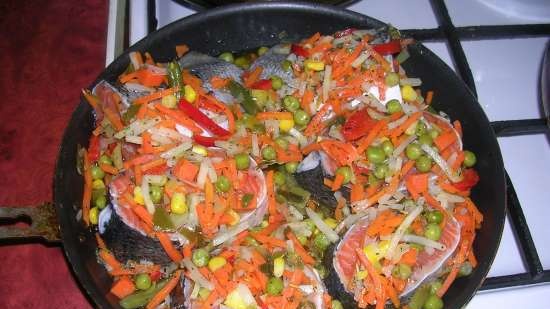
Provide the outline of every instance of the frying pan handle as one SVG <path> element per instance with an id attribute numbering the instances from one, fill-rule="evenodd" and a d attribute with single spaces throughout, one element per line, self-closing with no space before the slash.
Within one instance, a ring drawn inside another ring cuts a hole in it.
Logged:
<path id="1" fill-rule="evenodd" d="M 23 219 L 30 220 L 30 225 L 27 227 L 19 227 L 12 225 L 0 225 L 0 243 L 7 241 L 15 241 L 28 240 L 32 241 L 40 239 L 50 243 L 58 243 L 61 241 L 60 230 L 54 205 L 50 202 L 46 202 L 38 206 L 10 207 L 0 207 L 0 221 L 15 222 Z"/>

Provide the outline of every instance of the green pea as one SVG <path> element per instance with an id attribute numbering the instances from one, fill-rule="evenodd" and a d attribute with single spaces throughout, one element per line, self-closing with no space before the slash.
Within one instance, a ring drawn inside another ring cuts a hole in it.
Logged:
<path id="1" fill-rule="evenodd" d="M 153 203 L 157 204 L 161 202 L 163 197 L 163 188 L 159 186 L 153 185 L 150 188 L 150 196 Z"/>
<path id="2" fill-rule="evenodd" d="M 276 159 L 277 155 L 274 147 L 267 145 L 269 146 L 265 146 L 261 151 L 262 157 L 264 160 L 271 161 Z"/>
<path id="3" fill-rule="evenodd" d="M 471 274 L 473 269 L 472 265 L 470 262 L 466 261 L 462 263 L 459 269 L 458 276 L 462 277 L 463 276 L 467 276 Z"/>
<path id="4" fill-rule="evenodd" d="M 282 291 L 284 287 L 283 284 L 283 280 L 280 278 L 275 277 L 271 277 L 268 281 L 267 286 L 267 293 L 273 296 L 279 295 Z"/>
<path id="5" fill-rule="evenodd" d="M 442 281 L 440 280 L 435 280 L 429 284 L 430 289 L 430 293 L 432 294 L 436 294 L 439 289 L 440 289 L 442 285 Z"/>
<path id="6" fill-rule="evenodd" d="M 387 156 L 389 156 L 393 153 L 394 149 L 394 145 L 393 144 L 390 140 L 387 140 L 383 142 L 381 146 L 384 152 Z"/>
<path id="7" fill-rule="evenodd" d="M 298 99 L 295 97 L 291 95 L 288 95 L 283 98 L 283 104 L 286 110 L 293 112 L 299 109 L 300 108 L 300 104 Z"/>
<path id="8" fill-rule="evenodd" d="M 402 106 L 400 102 L 396 99 L 392 99 L 386 103 L 386 108 L 388 113 L 391 114 L 397 113 L 402 111 Z"/>
<path id="9" fill-rule="evenodd" d="M 376 177 L 373 173 L 370 173 L 368 176 L 368 185 L 370 186 L 374 186 L 378 185 L 381 180 Z"/>
<path id="10" fill-rule="evenodd" d="M 221 54 L 217 57 L 220 59 L 227 62 L 233 63 L 235 59 L 234 58 L 233 54 L 230 52 L 225 52 Z"/>
<path id="11" fill-rule="evenodd" d="M 288 149 L 289 142 L 284 138 L 282 137 L 277 137 L 279 138 L 275 139 L 275 143 L 284 150 Z"/>
<path id="12" fill-rule="evenodd" d="M 276 171 L 274 174 L 274 181 L 276 185 L 281 186 L 285 184 L 286 180 L 286 176 L 282 172 Z"/>
<path id="13" fill-rule="evenodd" d="M 274 90 L 278 90 L 282 88 L 283 84 L 284 84 L 282 79 L 278 76 L 274 76 L 276 75 L 272 76 L 271 77 L 272 87 Z"/>
<path id="14" fill-rule="evenodd" d="M 258 241 L 257 241 L 252 237 L 251 236 L 247 236 L 245 239 L 244 243 L 248 246 L 256 246 L 260 245 Z"/>
<path id="15" fill-rule="evenodd" d="M 404 280 L 409 278 L 412 273 L 412 270 L 410 266 L 409 265 L 400 263 L 395 266 L 392 271 L 393 276 Z"/>
<path id="16" fill-rule="evenodd" d="M 194 250 L 192 256 L 192 260 L 195 265 L 199 267 L 203 267 L 207 265 L 210 258 L 209 251 L 204 248 L 199 248 Z"/>
<path id="17" fill-rule="evenodd" d="M 367 157 L 370 162 L 376 164 L 382 163 L 386 159 L 386 155 L 382 148 L 378 146 L 369 146 L 367 149 Z"/>
<path id="18" fill-rule="evenodd" d="M 241 201 L 243 209 L 244 208 L 248 208 L 248 207 L 254 196 L 253 194 L 247 193 L 248 194 L 244 194 Z"/>
<path id="19" fill-rule="evenodd" d="M 221 192 L 228 192 L 231 186 L 231 184 L 229 180 L 226 176 L 221 175 L 220 177 L 219 175 L 215 184 L 216 189 Z"/>
<path id="20" fill-rule="evenodd" d="M 429 133 L 425 133 L 421 135 L 420 135 L 418 139 L 419 143 L 422 144 L 429 145 L 429 146 L 433 144 L 433 139 Z"/>
<path id="21" fill-rule="evenodd" d="M 90 223 L 94 225 L 98 224 L 99 215 L 99 211 L 98 207 L 92 207 L 89 212 L 89 219 Z"/>
<path id="22" fill-rule="evenodd" d="M 379 164 L 381 165 L 377 165 L 374 172 L 375 177 L 376 177 L 379 179 L 383 179 L 388 176 L 389 176 L 390 172 L 389 167 L 385 164 Z"/>
<path id="23" fill-rule="evenodd" d="M 99 159 L 99 163 L 103 164 L 112 165 L 113 163 L 113 162 L 110 157 L 104 154 L 105 155 L 101 155 L 101 157 Z"/>
<path id="24" fill-rule="evenodd" d="M 430 223 L 439 224 L 443 219 L 443 215 L 440 211 L 436 210 L 432 211 L 431 211 L 426 214 L 426 218 L 429 224 Z"/>
<path id="25" fill-rule="evenodd" d="M 385 84 L 389 87 L 393 87 L 400 83 L 399 82 L 400 78 L 398 74 L 394 72 L 388 72 L 385 78 Z"/>
<path id="26" fill-rule="evenodd" d="M 339 300 L 333 299 L 331 302 L 331 309 L 342 309 L 344 308 L 342 304 Z"/>
<path id="27" fill-rule="evenodd" d="M 432 139 L 434 139 L 438 137 L 439 135 L 439 134 L 438 130 L 434 129 L 430 129 L 428 132 L 428 133 Z"/>
<path id="28" fill-rule="evenodd" d="M 259 48 L 257 52 L 258 56 L 261 56 L 266 53 L 269 49 L 268 47 L 263 46 Z"/>
<path id="29" fill-rule="evenodd" d="M 409 159 L 414 160 L 418 159 L 422 154 L 422 150 L 420 146 L 416 143 L 411 143 L 413 144 L 409 144 L 406 148 L 406 155 Z"/>
<path id="30" fill-rule="evenodd" d="M 100 209 L 101 209 L 105 208 L 106 204 L 106 197 L 103 195 L 99 195 L 94 201 L 94 205 Z"/>
<path id="31" fill-rule="evenodd" d="M 477 160 L 476 155 L 472 152 L 467 150 L 465 151 L 464 152 L 464 158 L 463 165 L 466 167 L 471 167 L 475 165 Z"/>
<path id="32" fill-rule="evenodd" d="M 283 70 L 287 72 L 291 71 L 292 67 L 292 62 L 288 60 L 285 60 L 281 62 L 281 66 Z"/>
<path id="33" fill-rule="evenodd" d="M 318 264 L 314 266 L 314 267 L 317 271 L 321 279 L 325 279 L 327 277 L 328 273 L 328 271 L 326 267 L 322 264 Z"/>
<path id="34" fill-rule="evenodd" d="M 92 177 L 94 180 L 97 179 L 103 179 L 105 175 L 104 171 L 98 166 L 95 165 L 91 167 L 91 171 Z"/>
<path id="35" fill-rule="evenodd" d="M 310 117 L 304 110 L 300 109 L 299 109 L 294 112 L 294 122 L 298 125 L 303 126 L 301 125 L 306 125 L 308 124 L 310 120 Z"/>
<path id="36" fill-rule="evenodd" d="M 416 159 L 415 165 L 416 169 L 420 172 L 426 172 L 430 171 L 432 164 L 432 159 L 429 157 L 425 155 L 421 155 L 420 157 Z"/>
<path id="37" fill-rule="evenodd" d="M 149 275 L 145 273 L 144 273 L 136 276 L 135 280 L 135 284 L 136 288 L 140 290 L 144 290 L 148 289 L 151 285 L 151 279 Z"/>
<path id="38" fill-rule="evenodd" d="M 306 236 L 302 235 L 297 235 L 296 237 L 298 240 L 302 245 L 306 245 L 308 240 L 308 238 Z"/>
<path id="39" fill-rule="evenodd" d="M 206 300 L 210 294 L 212 292 L 206 288 L 200 286 L 198 294 L 199 299 L 204 300 Z"/>
<path id="40" fill-rule="evenodd" d="M 436 295 L 430 295 L 427 299 L 423 306 L 423 309 L 442 309 L 444 305 L 444 304 L 441 298 L 440 298 Z"/>
<path id="41" fill-rule="evenodd" d="M 247 153 L 240 153 L 236 155 L 235 156 L 236 165 L 237 169 L 242 170 L 248 169 L 250 164 L 250 159 Z"/>
<path id="42" fill-rule="evenodd" d="M 320 251 L 323 251 L 327 249 L 330 245 L 330 241 L 324 233 L 319 233 L 314 237 L 313 242 L 314 247 Z"/>
<path id="43" fill-rule="evenodd" d="M 343 183 L 346 184 L 351 180 L 353 174 L 351 168 L 348 166 L 341 166 L 343 167 L 339 167 L 336 171 L 336 174 L 341 174 L 344 178 Z"/>
<path id="44" fill-rule="evenodd" d="M 411 199 L 406 199 L 403 201 L 403 205 L 406 207 L 411 208 L 409 207 L 414 207 L 416 206 L 415 202 Z"/>
<path id="45" fill-rule="evenodd" d="M 246 69 L 248 69 L 250 65 L 250 61 L 245 57 L 243 56 L 239 56 L 241 57 L 237 57 L 234 61 L 234 64 L 241 68 Z"/>
<path id="46" fill-rule="evenodd" d="M 441 235 L 441 228 L 436 224 L 431 223 L 427 225 L 425 230 L 424 235 L 427 238 L 436 241 L 440 239 Z"/>
<path id="47" fill-rule="evenodd" d="M 287 173 L 291 174 L 295 173 L 299 164 L 298 162 L 289 162 L 285 164 L 285 169 Z"/>
<path id="48" fill-rule="evenodd" d="M 427 128 L 425 123 L 421 121 L 419 121 L 416 126 L 416 130 L 415 132 L 417 136 L 420 136 L 426 133 L 427 132 Z"/>
<path id="49" fill-rule="evenodd" d="M 411 243 L 408 245 L 412 248 L 417 250 L 417 252 L 420 252 L 424 250 L 424 246 L 416 243 Z"/>

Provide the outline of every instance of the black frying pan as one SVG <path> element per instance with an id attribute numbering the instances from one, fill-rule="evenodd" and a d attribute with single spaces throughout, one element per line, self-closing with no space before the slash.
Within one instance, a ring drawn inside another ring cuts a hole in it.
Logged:
<path id="1" fill-rule="evenodd" d="M 236 51 L 272 45 L 279 42 L 281 33 L 286 33 L 286 40 L 298 40 L 319 31 L 328 34 L 348 27 L 363 28 L 381 27 L 382 23 L 366 16 L 328 6 L 299 3 L 255 3 L 257 4 L 228 6 L 197 14 L 173 23 L 151 34 L 133 46 L 113 62 L 98 78 L 91 87 L 100 80 L 114 81 L 129 63 L 128 52 L 133 51 L 150 52 L 155 59 L 162 61 L 175 58 L 175 45 L 185 43 L 193 50 L 216 55 L 224 51 Z M 420 44 L 414 44 L 408 48 L 412 57 L 403 64 L 409 75 L 422 78 L 422 91 L 435 90 L 433 106 L 449 114 L 452 119 L 460 119 L 463 124 L 465 148 L 474 151 L 479 159 L 476 167 L 482 179 L 472 193 L 473 198 L 486 218 L 474 244 L 475 252 L 479 260 L 479 265 L 470 276 L 458 279 L 444 297 L 445 308 L 461 308 L 469 301 L 486 276 L 497 251 L 504 223 L 506 209 L 504 173 L 502 159 L 495 136 L 483 111 L 473 95 L 452 70 L 430 51 Z M 116 298 L 108 293 L 112 280 L 96 259 L 96 245 L 93 233 L 75 218 L 81 204 L 83 188 L 83 179 L 76 171 L 77 144 L 86 146 L 94 125 L 92 109 L 82 100 L 71 118 L 63 138 L 57 163 L 54 182 L 54 205 L 58 221 L 56 225 L 51 204 L 32 210 L 19 209 L 15 212 L 9 209 L 1 209 L 8 216 L 26 215 L 34 218 L 32 229 L 14 232 L 10 229 L 0 228 L 0 237 L 36 236 L 55 241 L 58 226 L 65 253 L 79 282 L 95 304 L 100 307 L 118 307 Z"/>

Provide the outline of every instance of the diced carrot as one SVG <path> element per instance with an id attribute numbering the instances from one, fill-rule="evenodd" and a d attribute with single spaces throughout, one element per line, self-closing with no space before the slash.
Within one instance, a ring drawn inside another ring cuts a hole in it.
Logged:
<path id="1" fill-rule="evenodd" d="M 118 174 L 118 169 L 117 169 L 113 166 L 109 164 L 101 163 L 99 163 L 99 167 L 105 172 L 114 175 Z"/>
<path id="2" fill-rule="evenodd" d="M 158 232 L 157 231 L 156 236 L 157 238 L 160 242 L 163 248 L 167 254 L 174 262 L 178 263 L 184 258 L 174 246 L 168 235 L 166 233 Z"/>
<path id="3" fill-rule="evenodd" d="M 151 154 L 142 154 L 144 155 L 139 155 L 129 160 L 125 161 L 123 166 L 124 166 L 125 169 L 129 169 L 133 166 L 137 165 L 141 165 L 150 161 L 154 160 L 157 157 Z"/>
<path id="4" fill-rule="evenodd" d="M 344 208 L 346 203 L 345 201 L 346 200 L 341 198 L 341 199 L 338 200 L 337 205 L 335 209 L 335 219 L 340 222 L 341 221 L 344 219 L 343 208 Z"/>
<path id="5" fill-rule="evenodd" d="M 156 167 L 166 164 L 166 160 L 162 158 L 160 158 L 149 162 L 142 165 L 141 164 L 141 168 L 142 172 L 145 172 Z"/>
<path id="6" fill-rule="evenodd" d="M 133 293 L 136 289 L 134 284 L 132 280 L 127 277 L 122 277 L 114 283 L 110 290 L 111 293 L 121 299 Z"/>
<path id="7" fill-rule="evenodd" d="M 461 138 L 463 135 L 463 131 L 461 123 L 459 120 L 455 120 L 453 123 L 453 125 L 456 131 L 457 131 Z"/>
<path id="8" fill-rule="evenodd" d="M 308 114 L 312 114 L 312 112 L 310 106 L 314 99 L 314 92 L 310 90 L 307 89 L 305 90 L 300 102 L 301 107 L 303 110 L 308 112 Z"/>
<path id="9" fill-rule="evenodd" d="M 343 185 L 344 179 L 344 175 L 340 173 L 337 173 L 332 184 L 331 189 L 333 191 L 338 191 L 341 187 Z"/>
<path id="10" fill-rule="evenodd" d="M 179 283 L 181 275 L 182 270 L 177 270 L 174 274 L 173 276 L 168 282 L 148 303 L 146 307 L 147 309 L 151 309 L 155 308 L 163 302 L 164 300 L 176 286 Z"/>
<path id="11" fill-rule="evenodd" d="M 174 176 L 178 179 L 182 181 L 194 181 L 194 180 L 198 173 L 199 169 L 199 167 L 189 161 L 188 161 L 184 159 L 180 159 L 173 169 Z"/>
<path id="12" fill-rule="evenodd" d="M 413 267 L 416 263 L 418 253 L 416 249 L 412 248 L 413 249 L 409 249 L 405 254 L 403 254 L 399 262 L 410 266 Z"/>
<path id="13" fill-rule="evenodd" d="M 428 91 L 426 95 L 426 97 L 425 101 L 427 105 L 430 105 L 433 99 L 434 91 Z"/>
<path id="14" fill-rule="evenodd" d="M 364 199 L 365 195 L 364 187 L 362 183 L 358 182 L 356 182 L 356 183 L 352 185 L 350 196 L 351 203 L 352 202 L 356 202 Z"/>

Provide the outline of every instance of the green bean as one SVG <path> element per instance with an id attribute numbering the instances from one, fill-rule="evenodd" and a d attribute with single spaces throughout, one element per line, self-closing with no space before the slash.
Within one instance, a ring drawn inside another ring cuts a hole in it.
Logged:
<path id="1" fill-rule="evenodd" d="M 137 292 L 125 297 L 119 301 L 120 306 L 125 309 L 130 309 L 139 308 L 145 306 L 150 300 L 152 298 L 165 286 L 168 280 L 162 280 L 157 283 L 152 285 L 151 287 L 146 290 L 141 291 Z"/>
<path id="2" fill-rule="evenodd" d="M 230 81 L 228 85 L 229 90 L 234 98 L 241 104 L 244 109 L 248 114 L 255 115 L 258 111 L 258 107 L 256 103 L 251 96 L 248 90 L 238 83 L 234 81 Z"/>
<path id="3" fill-rule="evenodd" d="M 336 174 L 340 174 L 344 177 L 343 184 L 348 184 L 351 179 L 353 175 L 353 173 L 350 167 L 348 166 L 341 166 L 336 170 Z"/>
<path id="4" fill-rule="evenodd" d="M 178 100 L 184 96 L 184 86 L 182 76 L 181 69 L 178 62 L 177 61 L 173 61 L 168 64 L 167 69 L 168 81 L 170 86 L 172 87 L 176 87 L 180 90 L 174 94 Z"/>
<path id="5" fill-rule="evenodd" d="M 430 295 L 430 291 L 429 286 L 425 285 L 424 285 L 420 287 L 419 287 L 413 295 L 408 305 L 410 309 L 422 309 L 423 306 Z"/>

